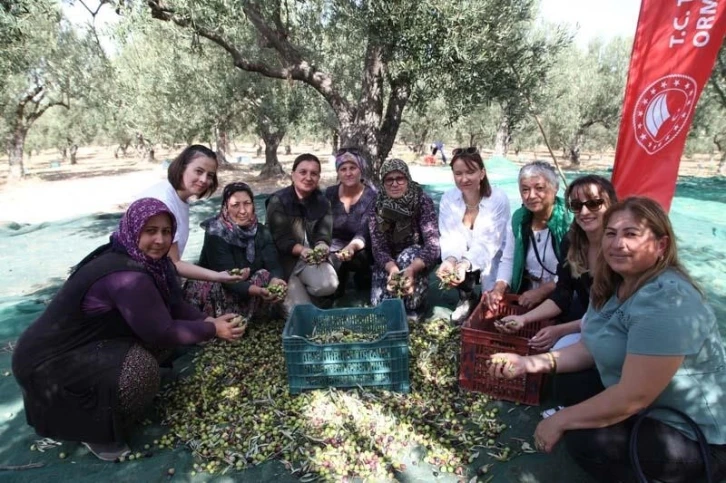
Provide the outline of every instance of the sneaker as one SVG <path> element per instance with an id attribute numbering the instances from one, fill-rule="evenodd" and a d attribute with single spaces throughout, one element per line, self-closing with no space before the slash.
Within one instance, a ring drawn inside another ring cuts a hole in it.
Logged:
<path id="1" fill-rule="evenodd" d="M 451 315 L 451 321 L 457 324 L 461 324 L 466 321 L 466 320 L 476 306 L 476 301 L 471 297 L 470 297 L 459 300 L 459 301 L 455 309 Z"/>
<path id="2" fill-rule="evenodd" d="M 115 461 L 121 457 L 125 457 L 131 454 L 131 451 L 127 444 L 121 442 L 107 443 L 84 443 L 82 444 L 93 454 L 98 458 L 104 461 L 108 461 L 112 462 Z"/>

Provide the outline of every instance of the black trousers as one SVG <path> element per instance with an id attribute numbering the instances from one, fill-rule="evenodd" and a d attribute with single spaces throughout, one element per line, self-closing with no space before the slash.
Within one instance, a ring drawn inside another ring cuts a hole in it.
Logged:
<path id="1" fill-rule="evenodd" d="M 638 440 L 638 453 L 641 466 L 649 481 L 668 483 L 690 483 L 705 481 L 705 470 L 698 443 L 686 437 L 679 431 L 655 419 L 647 417 L 641 425 Z M 579 465 L 596 480 L 605 483 L 638 483 L 629 460 L 629 444 L 631 431 L 637 416 L 633 416 L 608 428 L 573 430 L 565 432 L 564 439 L 567 450 Z M 574 405 L 604 390 L 597 370 L 593 368 L 583 372 L 557 375 L 555 379 L 555 397 L 565 406 Z M 715 482 L 726 476 L 726 445 L 710 445 L 711 467 Z"/>
<path id="2" fill-rule="evenodd" d="M 339 285 L 333 297 L 339 297 L 344 294 L 350 273 L 354 274 L 353 278 L 355 286 L 357 290 L 370 292 L 371 288 L 372 274 L 372 253 L 369 247 L 365 248 L 356 252 L 351 260 L 342 263 L 338 270 Z"/>

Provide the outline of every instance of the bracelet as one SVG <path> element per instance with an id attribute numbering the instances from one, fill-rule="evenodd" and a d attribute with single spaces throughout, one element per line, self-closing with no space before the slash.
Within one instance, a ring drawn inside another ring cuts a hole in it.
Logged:
<path id="1" fill-rule="evenodd" d="M 550 361 L 550 367 L 551 365 L 550 373 L 553 374 L 557 372 L 557 362 L 555 356 L 551 353 L 553 352 L 547 352 L 546 354 L 548 357 Z"/>

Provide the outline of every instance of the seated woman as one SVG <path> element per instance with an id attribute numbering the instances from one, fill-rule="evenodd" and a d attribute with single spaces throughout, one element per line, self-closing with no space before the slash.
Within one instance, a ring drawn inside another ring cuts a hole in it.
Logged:
<path id="1" fill-rule="evenodd" d="M 523 166 L 519 173 L 518 183 L 523 206 L 515 211 L 508 229 L 504 252 L 498 269 L 495 287 L 484 295 L 490 307 L 496 307 L 506 292 L 519 294 L 519 304 L 526 308 L 533 308 L 550 295 L 555 287 L 557 264 L 564 254 L 560 254 L 560 246 L 569 228 L 571 218 L 562 199 L 556 196 L 559 186 L 558 178 L 552 166 L 542 161 L 534 161 Z"/>
<path id="2" fill-rule="evenodd" d="M 558 263 L 556 288 L 548 298 L 535 308 L 522 315 L 504 317 L 502 321 L 509 324 L 500 326 L 503 332 L 516 332 L 526 325 L 534 322 L 557 317 L 562 323 L 541 329 L 530 341 L 531 346 L 538 351 L 550 350 L 553 346 L 558 349 L 578 341 L 580 337 L 580 319 L 588 307 L 593 273 L 603 231 L 603 215 L 610 206 L 618 200 L 612 182 L 598 175 L 588 175 L 576 179 L 568 187 L 565 194 L 568 208 L 574 215 L 574 220 L 567 235 L 560 246 L 560 252 L 566 256 Z"/>
<path id="3" fill-rule="evenodd" d="M 540 451 L 550 452 L 563 436 L 567 449 L 578 463 L 599 482 L 636 481 L 629 456 L 629 444 L 635 422 L 640 421 L 637 459 L 648 481 L 679 482 L 701 481 L 706 474 L 694 430 L 683 417 L 669 410 L 653 409 L 643 418 L 639 411 L 656 406 L 677 409 L 690 418 L 705 436 L 714 481 L 722 481 L 726 467 L 726 400 L 722 393 L 726 383 L 726 352 L 713 311 L 705 302 L 702 294 L 679 262 L 675 237 L 668 216 L 657 202 L 646 198 L 631 197 L 614 205 L 605 213 L 603 223 L 605 227 L 592 285 L 590 306 L 583 321 L 582 341 L 561 350 L 525 357 L 512 354 L 494 354 L 491 375 L 510 378 L 532 373 L 589 371 L 590 383 L 569 386 L 571 394 L 568 406 L 538 424 L 535 434 L 535 444 Z"/>
<path id="4" fill-rule="evenodd" d="M 69 441 L 82 441 L 100 459 L 111 461 L 129 452 L 126 444 L 128 427 L 152 400 L 159 388 L 159 366 L 155 355 L 160 357 L 161 349 L 200 342 L 216 336 L 230 341 L 239 339 L 245 329 L 235 327 L 229 322 L 234 313 L 212 319 L 183 301 L 174 266 L 168 255 L 176 229 L 176 223 L 170 210 L 159 200 L 144 198 L 132 203 L 120 221 L 118 229 L 111 236 L 111 242 L 95 250 L 79 263 L 41 316 L 24 331 L 13 352 L 12 367 L 23 393 L 27 421 L 40 436 Z"/>
<path id="5" fill-rule="evenodd" d="M 455 149 L 450 163 L 456 187 L 446 192 L 442 197 L 439 208 L 439 223 L 442 263 L 437 271 L 438 278 L 456 288 L 459 294 L 459 301 L 451 317 L 452 322 L 461 323 L 467 318 L 478 302 L 478 298 L 474 292 L 474 284 L 481 282 L 483 290 L 490 290 L 493 284 L 492 275 L 496 275 L 505 239 L 506 228 L 510 218 L 510 208 L 508 199 L 504 191 L 490 186 L 482 158 L 475 147 L 464 149 Z"/>
<path id="6" fill-rule="evenodd" d="M 338 278 L 335 270 L 327 258 L 331 241 L 333 220 L 330 203 L 319 188 L 321 167 L 319 159 L 311 154 L 301 154 L 294 160 L 292 172 L 292 185 L 276 192 L 266 201 L 267 215 L 267 222 L 277 249 L 284 275 L 288 282 L 288 289 L 285 306 L 289 312 L 297 304 L 310 304 L 313 296 L 316 302 L 323 303 L 322 297 L 332 295 L 338 287 Z M 316 264 L 310 261 L 311 255 L 321 254 Z"/>
<path id="7" fill-rule="evenodd" d="M 361 179 L 365 168 L 365 161 L 355 150 L 344 149 L 336 155 L 335 162 L 339 183 L 326 189 L 325 194 L 331 205 L 333 217 L 331 260 L 338 274 L 339 285 L 335 295 L 340 297 L 344 294 L 349 273 L 353 272 L 357 290 L 369 291 L 371 286 L 371 274 L 372 256 L 370 252 L 370 238 L 368 230 L 368 218 L 376 196 L 376 190 Z"/>
<path id="8" fill-rule="evenodd" d="M 218 186 L 217 172 L 218 164 L 216 154 L 207 147 L 200 145 L 191 145 L 184 149 L 171 163 L 168 168 L 167 179 L 152 186 L 141 194 L 140 198 L 148 197 L 158 199 L 164 203 L 176 218 L 177 230 L 169 255 L 175 264 L 180 276 L 190 279 L 226 283 L 239 281 L 242 277 L 231 275 L 225 271 L 212 271 L 182 260 L 190 230 L 190 202 L 192 198 L 200 199 L 211 196 L 216 190 Z"/>
<path id="9" fill-rule="evenodd" d="M 369 224 L 374 262 L 371 296 L 371 305 L 376 306 L 384 299 L 396 297 L 401 294 L 410 319 L 417 320 L 422 316 L 425 309 L 424 303 L 428 287 L 428 274 L 440 257 L 439 234 L 433 200 L 412 180 L 406 163 L 399 159 L 392 159 L 383 163 L 380 174 L 384 188 L 378 192 L 374 208 Z M 403 293 L 397 294 L 399 287 Z"/>
<path id="10" fill-rule="evenodd" d="M 200 281 L 188 281 L 185 287 L 185 299 L 212 317 L 231 312 L 245 315 L 249 318 L 258 313 L 262 302 L 276 302 L 275 297 L 267 290 L 268 286 L 285 285 L 276 250 L 269 231 L 263 224 L 258 223 L 255 211 L 253 192 L 247 184 L 239 182 L 229 184 L 224 188 L 220 213 L 215 217 L 205 220 L 201 225 L 206 231 L 198 265 L 214 271 L 229 271 L 236 268 L 244 271 L 245 280 L 235 283 L 222 284 L 214 282 Z"/>

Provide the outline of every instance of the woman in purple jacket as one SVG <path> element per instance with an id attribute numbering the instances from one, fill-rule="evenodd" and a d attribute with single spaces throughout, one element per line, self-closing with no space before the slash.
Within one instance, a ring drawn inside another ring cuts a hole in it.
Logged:
<path id="1" fill-rule="evenodd" d="M 40 436 L 70 441 L 82 441 L 99 459 L 111 461 L 130 452 L 126 443 L 128 426 L 152 400 L 159 387 L 159 368 L 157 357 L 175 346 L 197 343 L 216 337 L 236 341 L 244 331 L 229 322 L 234 313 L 212 319 L 183 301 L 174 265 L 168 255 L 176 229 L 175 217 L 161 201 L 144 197 L 132 204 L 122 218 L 109 243 L 96 249 L 79 263 L 44 312 L 21 336 L 13 354 L 13 372 L 22 389 L 27 420 Z"/>

